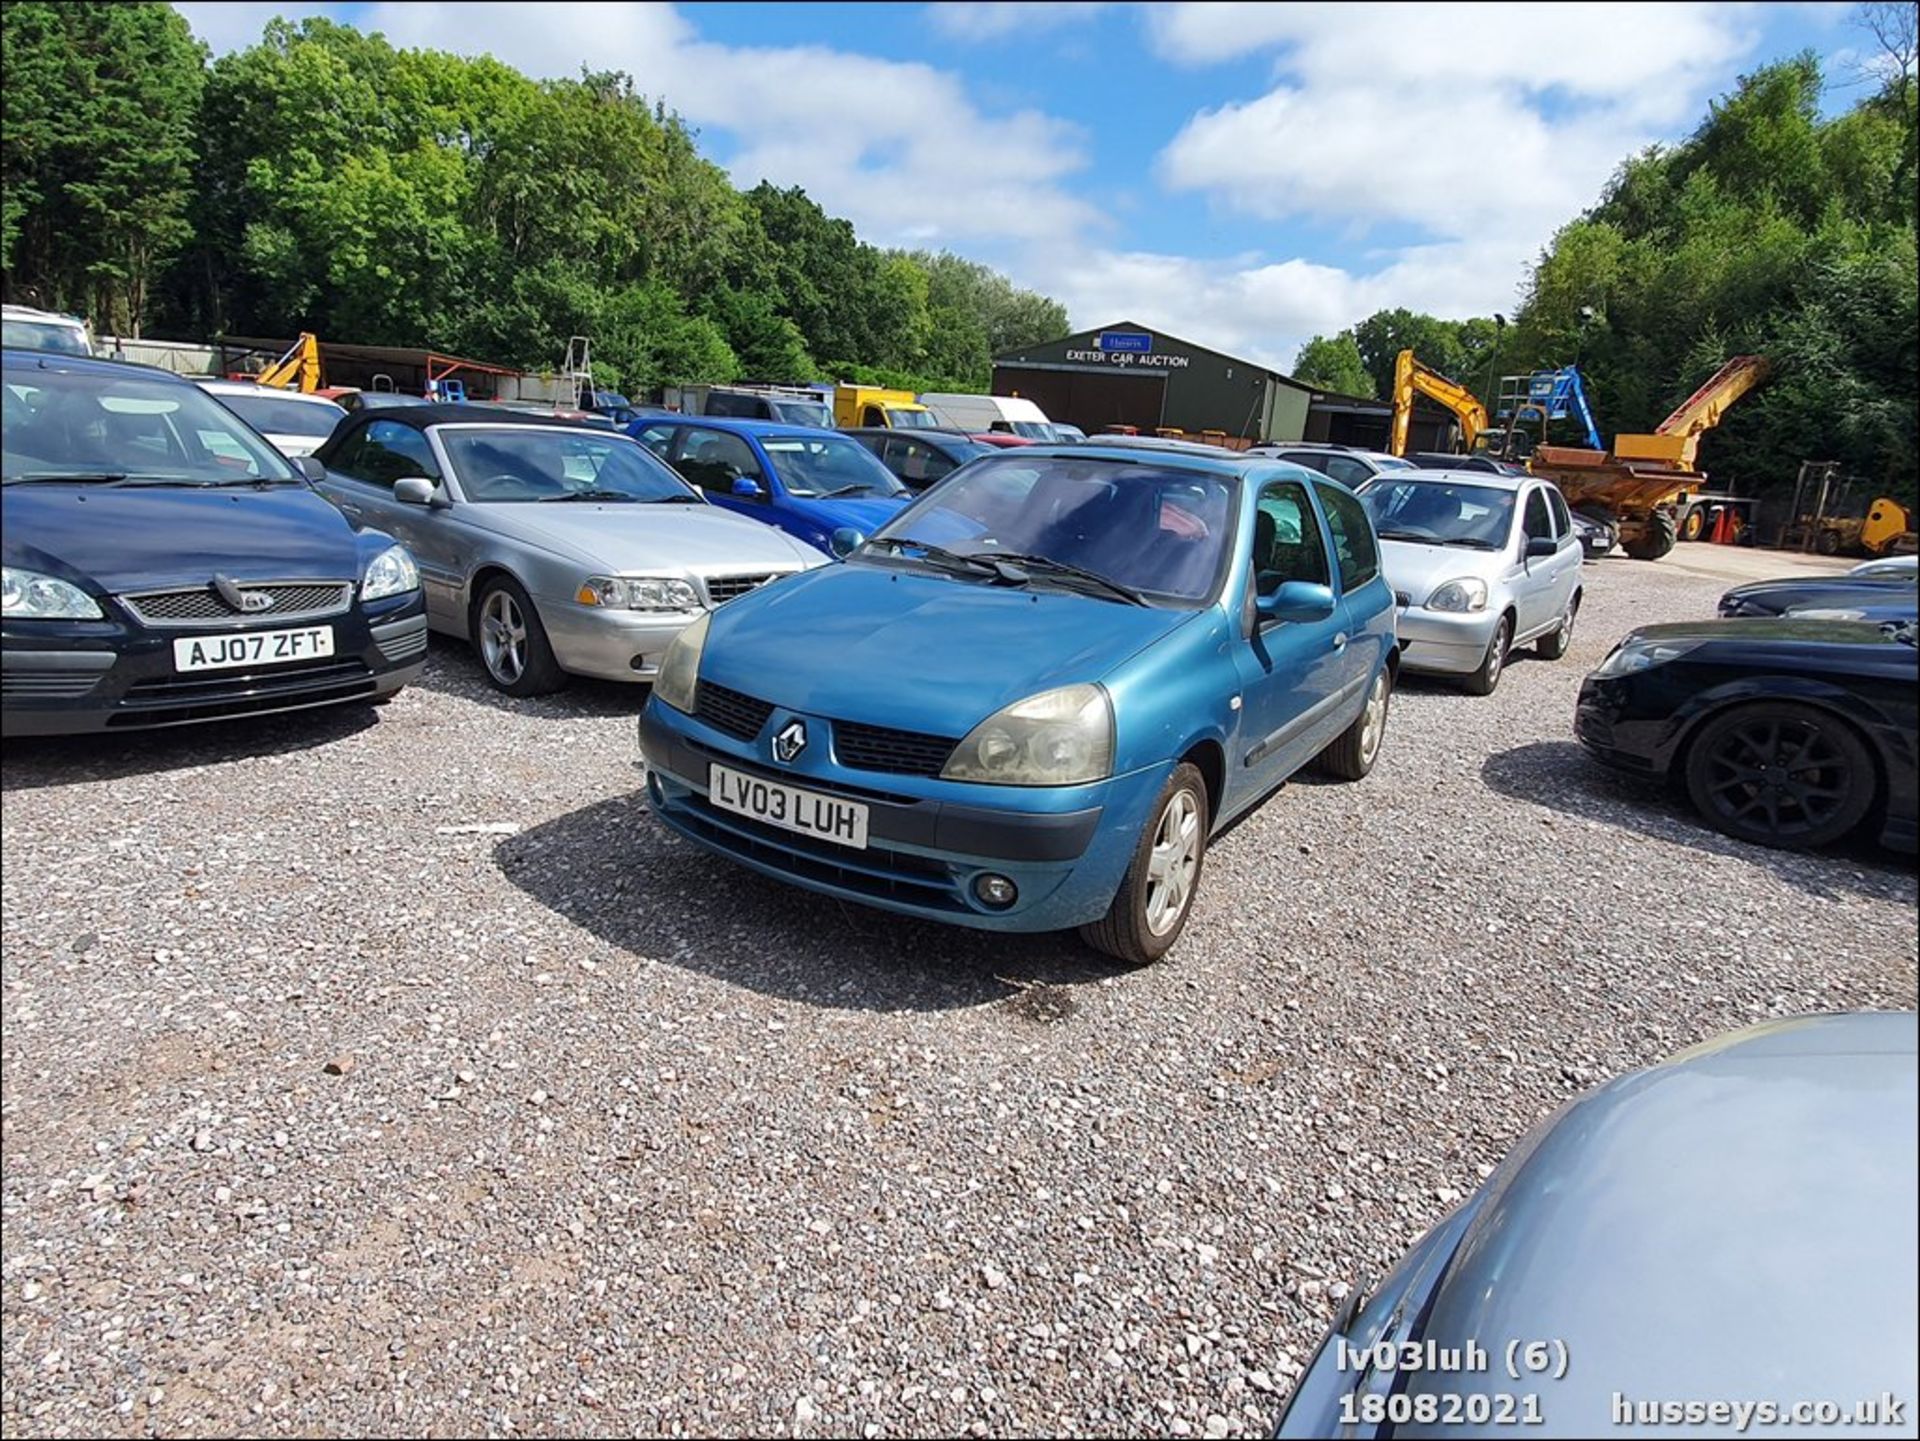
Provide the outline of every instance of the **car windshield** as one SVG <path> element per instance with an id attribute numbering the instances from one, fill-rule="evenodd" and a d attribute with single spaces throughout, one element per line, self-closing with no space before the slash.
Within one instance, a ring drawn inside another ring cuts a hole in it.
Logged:
<path id="1" fill-rule="evenodd" d="M 1007 422 L 1013 434 L 1033 441 L 1050 442 L 1057 438 L 1050 425 L 1044 422 L 1022 421 Z"/>
<path id="2" fill-rule="evenodd" d="M 0 473 L 6 484 L 72 479 L 95 483 L 210 485 L 301 481 L 289 462 L 234 414 L 191 383 L 153 379 L 138 371 L 61 370 L 8 368 L 5 379 L 3 442 Z"/>
<path id="3" fill-rule="evenodd" d="M 774 418 L 782 423 L 830 428 L 833 420 L 827 404 L 804 401 L 779 400 L 767 402 Z"/>
<path id="4" fill-rule="evenodd" d="M 321 438 L 328 436 L 346 412 L 339 405 L 320 400 L 303 401 L 280 397 L 240 393 L 215 393 L 216 398 L 262 434 L 296 435 Z"/>
<path id="5" fill-rule="evenodd" d="M 438 432 L 466 498 L 483 503 L 520 503 L 570 500 L 705 503 L 698 493 L 637 442 L 616 434 L 549 426 L 443 427 Z"/>
<path id="6" fill-rule="evenodd" d="M 9 349 L 27 349 L 88 356 L 92 353 L 84 327 L 77 324 L 9 317 L 0 322 L 0 344 Z"/>
<path id="7" fill-rule="evenodd" d="M 936 422 L 929 411 L 922 409 L 903 409 L 889 408 L 886 412 L 891 427 L 898 429 L 935 429 Z"/>
<path id="8" fill-rule="evenodd" d="M 1381 476 L 1368 486 L 1360 497 L 1369 512 L 1381 539 L 1493 549 L 1504 546 L 1508 537 L 1516 492 L 1487 486 Z"/>
<path id="9" fill-rule="evenodd" d="M 796 497 L 811 498 L 892 495 L 905 493 L 905 488 L 862 444 L 832 433 L 816 436 L 784 435 L 762 437 L 761 443 L 787 492 Z"/>
<path id="10" fill-rule="evenodd" d="M 958 470 L 878 531 L 865 551 L 915 561 L 914 542 L 968 557 L 1035 557 L 1092 574 L 1159 604 L 1194 609 L 1212 595 L 1228 554 L 1232 512 L 1232 484 L 1222 478 L 1151 461 L 1039 457 L 1003 452 Z M 1033 577 L 1046 582 L 1055 579 L 1042 570 Z"/>

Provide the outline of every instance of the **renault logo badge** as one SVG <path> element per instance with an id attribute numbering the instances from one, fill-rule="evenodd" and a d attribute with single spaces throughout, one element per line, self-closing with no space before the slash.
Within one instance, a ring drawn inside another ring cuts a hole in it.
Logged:
<path id="1" fill-rule="evenodd" d="M 805 724 L 796 718 L 774 736 L 771 746 L 774 759 L 783 764 L 790 764 L 805 748 L 808 742 Z"/>

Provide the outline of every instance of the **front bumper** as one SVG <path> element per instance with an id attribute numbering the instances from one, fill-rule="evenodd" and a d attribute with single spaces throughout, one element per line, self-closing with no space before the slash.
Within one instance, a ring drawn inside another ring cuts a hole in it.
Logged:
<path id="1" fill-rule="evenodd" d="M 1597 677 L 1590 675 L 1584 679 L 1577 699 L 1574 726 L 1575 739 L 1598 761 L 1614 769 L 1646 777 L 1663 776 L 1673 747 L 1674 723 L 1670 717 L 1637 715 L 1630 703 L 1630 677 Z"/>
<path id="2" fill-rule="evenodd" d="M 352 608 L 314 623 L 334 627 L 334 654 L 318 661 L 181 674 L 173 665 L 172 642 L 192 631 L 149 629 L 117 620 L 58 622 L 11 622 L 0 629 L 0 733 L 7 737 L 151 729 L 384 698 L 416 679 L 426 662 L 427 632 L 423 595 L 418 591 Z M 209 624 L 200 633 L 277 629 L 275 622 L 238 627 Z"/>
<path id="3" fill-rule="evenodd" d="M 744 743 L 650 698 L 638 722 L 650 805 L 659 818 L 685 838 L 764 874 L 822 893 L 908 915 L 985 929 L 1028 932 L 1063 929 L 1097 919 L 1108 910 L 1169 767 L 1157 767 L 1085 786 L 1051 788 L 990 786 L 855 770 L 832 761 L 829 745 L 812 750 L 790 768 L 773 765 L 755 743 Z M 708 798 L 709 766 L 716 761 L 749 774 L 858 801 L 869 808 L 869 845 L 858 850 L 791 833 L 714 806 Z M 988 872 L 1007 877 L 1018 887 L 1018 900 L 1003 908 L 989 907 L 974 894 L 973 880 Z M 799 713 L 777 709 L 762 731 L 772 735 Z M 831 720 L 805 715 L 808 725 L 831 731 Z"/>
<path id="4" fill-rule="evenodd" d="M 1491 608 L 1476 612 L 1442 612 L 1409 605 L 1397 611 L 1396 624 L 1400 647 L 1400 661 L 1402 670 L 1444 674 L 1470 674 L 1480 668 L 1502 613 Z"/>
<path id="5" fill-rule="evenodd" d="M 660 663 L 674 638 L 703 612 L 657 613 L 583 606 L 571 600 L 542 599 L 538 603 L 540 618 L 561 668 L 572 674 L 621 682 L 650 682 L 657 677 Z"/>

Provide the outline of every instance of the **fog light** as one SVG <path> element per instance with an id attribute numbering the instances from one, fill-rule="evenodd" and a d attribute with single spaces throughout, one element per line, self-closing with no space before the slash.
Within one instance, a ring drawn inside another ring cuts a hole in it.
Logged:
<path id="1" fill-rule="evenodd" d="M 974 893 L 983 904 L 996 908 L 1004 908 L 1011 905 L 1018 899 L 1018 889 L 1013 881 L 1001 875 L 988 873 L 978 876 L 973 884 Z"/>
<path id="2" fill-rule="evenodd" d="M 630 669 L 636 672 L 645 672 L 649 667 L 648 657 L 643 654 L 636 654 L 630 660 Z"/>
<path id="3" fill-rule="evenodd" d="M 665 797 L 663 788 L 657 775 L 650 773 L 647 778 L 647 789 L 652 799 L 656 802 L 664 803 Z"/>

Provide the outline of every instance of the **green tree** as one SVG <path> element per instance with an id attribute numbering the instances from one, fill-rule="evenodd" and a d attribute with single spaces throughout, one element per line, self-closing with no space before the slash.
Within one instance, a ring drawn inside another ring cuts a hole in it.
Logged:
<path id="1" fill-rule="evenodd" d="M 1377 393 L 1373 378 L 1366 368 L 1352 330 L 1347 330 L 1333 337 L 1314 336 L 1302 346 L 1293 363 L 1293 377 L 1305 384 L 1359 398 L 1373 398 Z"/>
<path id="2" fill-rule="evenodd" d="M 85 310 L 100 329 L 139 335 L 156 279 L 192 233 L 188 215 L 205 52 L 178 11 L 165 4 L 40 3 L 24 0 L 6 7 L 0 29 L 8 93 L 0 133 L 0 167 L 6 197 L 0 219 L 7 293 L 59 308 Z"/>

